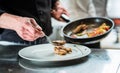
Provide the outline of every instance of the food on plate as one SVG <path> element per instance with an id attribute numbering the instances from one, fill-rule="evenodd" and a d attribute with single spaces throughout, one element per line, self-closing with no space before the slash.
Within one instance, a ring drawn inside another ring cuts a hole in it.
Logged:
<path id="1" fill-rule="evenodd" d="M 55 46 L 60 46 L 65 44 L 67 42 L 63 40 L 56 40 L 52 42 Z"/>
<path id="2" fill-rule="evenodd" d="M 89 38 L 89 37 L 94 37 L 100 35 L 104 33 L 110 29 L 110 26 L 107 25 L 106 23 L 103 23 L 102 25 L 99 26 L 99 27 L 94 27 L 94 28 L 91 28 L 89 29 L 89 26 L 85 24 L 81 24 L 81 26 L 80 25 L 76 27 L 76 28 L 72 31 L 73 34 L 70 35 L 72 38 Z M 81 28 L 80 28 L 81 27 Z"/>
<path id="3" fill-rule="evenodd" d="M 66 42 L 67 41 L 61 40 L 55 40 L 57 41 L 53 41 L 54 46 L 54 50 L 55 54 L 61 55 L 65 55 L 71 53 L 72 51 L 72 49 L 64 46 Z"/>
<path id="4" fill-rule="evenodd" d="M 55 46 L 54 48 L 54 52 L 59 55 L 66 55 L 67 53 L 71 53 L 72 52 L 71 48 L 66 47 L 62 46 Z"/>

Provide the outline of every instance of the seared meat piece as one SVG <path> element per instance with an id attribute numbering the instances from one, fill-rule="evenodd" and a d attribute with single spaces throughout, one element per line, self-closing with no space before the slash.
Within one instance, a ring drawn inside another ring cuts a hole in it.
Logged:
<path id="1" fill-rule="evenodd" d="M 67 42 L 63 40 L 57 40 L 52 42 L 55 46 L 60 46 L 65 44 Z"/>
<path id="2" fill-rule="evenodd" d="M 77 34 L 75 33 L 81 32 L 87 29 L 89 27 L 85 24 L 81 24 L 77 26 L 72 32 L 72 33 Z"/>
<path id="3" fill-rule="evenodd" d="M 67 53 L 71 53 L 72 52 L 71 48 L 67 48 L 63 46 L 55 46 L 54 48 L 54 52 L 59 55 L 66 55 Z"/>
<path id="4" fill-rule="evenodd" d="M 63 40 L 57 40 L 52 42 L 54 45 L 55 46 L 54 49 L 55 54 L 62 55 L 66 55 L 67 53 L 71 53 L 72 52 L 71 48 L 64 47 L 64 44 L 67 42 Z"/>

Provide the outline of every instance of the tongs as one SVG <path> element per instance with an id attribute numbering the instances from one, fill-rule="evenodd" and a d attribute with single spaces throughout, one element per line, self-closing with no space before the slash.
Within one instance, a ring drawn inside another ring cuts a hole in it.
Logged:
<path id="1" fill-rule="evenodd" d="M 46 40 L 47 39 L 50 44 L 54 44 L 53 43 L 49 37 L 49 35 L 48 37 L 45 33 Z"/>
<path id="2" fill-rule="evenodd" d="M 66 41 L 60 40 L 55 41 L 51 41 L 50 37 L 45 34 L 45 36 L 49 43 L 55 46 L 63 45 L 67 42 Z M 41 30 L 37 29 L 35 30 L 39 31 Z"/>

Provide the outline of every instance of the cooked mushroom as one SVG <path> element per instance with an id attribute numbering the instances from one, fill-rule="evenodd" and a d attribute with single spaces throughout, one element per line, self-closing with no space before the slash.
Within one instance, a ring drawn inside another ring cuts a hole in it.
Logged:
<path id="1" fill-rule="evenodd" d="M 72 52 L 71 48 L 69 48 L 62 46 L 55 46 L 54 48 L 54 52 L 59 55 L 66 55 L 67 53 L 71 53 Z"/>
<path id="2" fill-rule="evenodd" d="M 63 40 L 56 40 L 52 42 L 55 46 L 60 46 L 65 44 L 67 42 Z"/>

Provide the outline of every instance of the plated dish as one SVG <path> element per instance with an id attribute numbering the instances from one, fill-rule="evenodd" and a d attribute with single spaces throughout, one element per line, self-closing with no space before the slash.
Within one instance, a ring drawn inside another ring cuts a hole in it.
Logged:
<path id="1" fill-rule="evenodd" d="M 81 59 L 81 58 L 86 56 L 90 54 L 91 53 L 91 49 L 85 46 L 73 44 L 69 44 L 67 43 L 63 46 L 68 47 L 70 47 L 72 50 L 73 51 L 69 54 L 65 55 L 60 56 L 62 55 L 58 55 L 54 53 L 54 45 L 50 44 L 48 44 L 36 45 L 24 48 L 19 51 L 18 54 L 20 57 L 29 61 L 31 61 L 31 63 L 42 65 L 47 65 L 45 64 L 50 65 L 56 65 L 67 62 L 76 60 Z"/>

